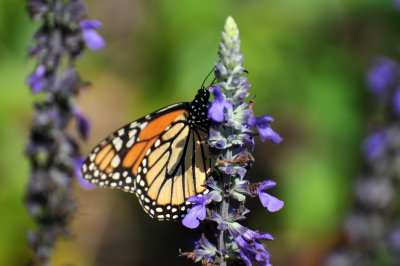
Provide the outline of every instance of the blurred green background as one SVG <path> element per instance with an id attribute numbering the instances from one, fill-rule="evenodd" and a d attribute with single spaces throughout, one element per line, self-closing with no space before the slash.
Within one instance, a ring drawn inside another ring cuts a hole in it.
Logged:
<path id="1" fill-rule="evenodd" d="M 90 139 L 82 145 L 82 152 L 86 153 L 98 142 L 119 126 L 168 104 L 191 100 L 216 60 L 221 29 L 227 16 L 232 15 L 239 25 L 246 68 L 249 72 L 252 95 L 256 95 L 255 115 L 270 114 L 276 119 L 272 126 L 285 139 L 281 145 L 257 142 L 255 152 L 256 164 L 247 177 L 254 181 L 270 178 L 278 181 L 278 186 L 270 192 L 285 201 L 285 207 L 278 213 L 267 213 L 255 198 L 248 203 L 251 211 L 245 223 L 252 228 L 270 232 L 277 240 L 268 243 L 274 265 L 319 265 L 324 252 L 338 240 L 341 218 L 351 204 L 352 183 L 360 169 L 360 147 L 368 124 L 369 96 L 365 88 L 365 73 L 375 55 L 397 56 L 399 46 L 400 14 L 392 1 L 372 0 L 273 0 L 261 1 L 205 0 L 201 1 L 171 0 L 146 1 L 142 0 L 91 0 L 86 2 L 91 19 L 100 19 L 104 25 L 100 31 L 107 43 L 105 49 L 97 52 L 87 51 L 77 65 L 83 78 L 92 82 L 92 86 L 78 100 L 80 107 L 90 118 L 93 129 Z M 34 66 L 34 61 L 26 59 L 26 51 L 36 26 L 30 23 L 24 8 L 24 1 L 0 0 L 0 220 L 0 265 L 23 265 L 28 255 L 25 238 L 26 230 L 34 227 L 23 205 L 29 168 L 23 152 L 30 128 L 33 99 L 24 81 Z M 189 250 L 188 239 L 195 234 L 178 223 L 159 223 L 148 218 L 131 194 L 105 189 L 84 190 L 76 185 L 76 193 L 78 209 L 73 226 L 74 233 L 71 239 L 59 241 L 54 258 L 54 265 L 190 265 L 189 261 L 178 257 L 178 249 Z"/>

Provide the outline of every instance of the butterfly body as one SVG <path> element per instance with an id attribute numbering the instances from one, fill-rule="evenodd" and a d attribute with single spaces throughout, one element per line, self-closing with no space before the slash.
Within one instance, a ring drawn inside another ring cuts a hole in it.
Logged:
<path id="1" fill-rule="evenodd" d="M 206 187 L 203 185 L 210 167 L 210 162 L 207 145 L 205 143 L 208 133 L 209 121 L 207 117 L 207 113 L 209 94 L 208 90 L 200 89 L 192 103 L 179 103 L 168 106 L 124 126 L 116 131 L 94 148 L 82 165 L 82 177 L 92 183 L 100 186 L 120 189 L 135 194 L 143 208 L 151 217 L 160 220 L 179 220 L 185 215 L 190 204 L 185 201 L 191 196 L 207 193 Z"/>

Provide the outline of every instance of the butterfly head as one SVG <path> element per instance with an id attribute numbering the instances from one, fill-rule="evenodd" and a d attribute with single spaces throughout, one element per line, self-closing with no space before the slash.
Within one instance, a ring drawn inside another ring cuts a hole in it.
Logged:
<path id="1" fill-rule="evenodd" d="M 201 88 L 203 89 L 199 89 L 198 93 L 196 95 L 194 100 L 190 103 L 189 110 L 189 116 L 188 121 L 190 125 L 199 125 L 204 127 L 208 127 L 209 123 L 209 120 L 207 115 L 208 113 L 208 109 L 210 93 L 207 89 Z"/>

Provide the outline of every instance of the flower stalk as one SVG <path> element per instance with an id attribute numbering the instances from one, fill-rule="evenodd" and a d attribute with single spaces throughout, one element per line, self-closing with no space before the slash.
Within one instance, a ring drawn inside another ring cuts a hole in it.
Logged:
<path id="1" fill-rule="evenodd" d="M 74 173 L 77 166 L 76 161 L 79 156 L 78 137 L 67 131 L 67 126 L 75 119 L 80 139 L 86 139 L 89 133 L 90 126 L 88 121 L 75 103 L 75 98 L 86 86 L 74 68 L 74 64 L 86 47 L 90 49 L 99 49 L 104 46 L 104 41 L 94 29 L 101 26 L 100 22 L 88 21 L 85 7 L 81 0 L 28 0 L 27 5 L 27 10 L 32 21 L 41 23 L 33 38 L 34 43 L 29 50 L 29 56 L 36 59 L 36 67 L 32 74 L 28 77 L 27 82 L 33 94 L 39 94 L 35 98 L 33 117 L 33 121 L 28 142 L 26 146 L 26 154 L 30 162 L 31 170 L 26 196 L 26 207 L 36 224 L 36 229 L 28 232 L 28 239 L 32 255 L 28 265 L 50 265 L 51 256 L 55 247 L 56 239 L 60 236 L 67 236 L 71 233 L 68 227 L 76 208 L 74 201 L 71 195 Z"/>
<path id="2" fill-rule="evenodd" d="M 182 254 L 195 260 L 223 266 L 232 261 L 241 260 L 247 265 L 252 265 L 253 262 L 269 265 L 270 256 L 261 241 L 266 240 L 273 240 L 271 235 L 254 231 L 242 226 L 238 221 L 243 220 L 249 211 L 244 205 L 247 197 L 258 196 L 269 211 L 276 211 L 283 207 L 283 202 L 263 191 L 272 187 L 277 183 L 270 181 L 252 184 L 244 178 L 246 172 L 254 160 L 247 148 L 254 147 L 253 129 L 257 129 L 263 142 L 268 139 L 273 143 L 280 143 L 283 139 L 269 126 L 273 120 L 270 116 L 254 117 L 252 108 L 254 100 L 249 103 L 244 100 L 249 96 L 248 90 L 250 86 L 245 75 L 245 71 L 242 65 L 243 57 L 240 53 L 240 44 L 239 31 L 236 22 L 229 16 L 225 23 L 218 53 L 220 59 L 215 66 L 216 84 L 208 88 L 214 97 L 209 107 L 208 116 L 211 121 L 211 126 L 208 140 L 211 156 L 215 163 L 211 176 L 204 184 L 210 189 L 208 194 L 201 196 L 194 196 L 189 199 L 194 205 L 182 221 L 185 226 L 191 228 L 197 228 L 201 221 L 210 232 L 204 232 L 200 240 L 196 242 L 194 251 Z M 216 240 L 214 245 L 208 238 Z"/>

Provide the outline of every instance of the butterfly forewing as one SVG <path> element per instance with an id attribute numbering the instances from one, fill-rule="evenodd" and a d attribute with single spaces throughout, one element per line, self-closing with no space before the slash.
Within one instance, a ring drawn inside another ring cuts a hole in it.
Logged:
<path id="1" fill-rule="evenodd" d="M 172 220 L 181 219 L 187 211 L 188 207 L 187 199 L 191 196 L 206 193 L 206 188 L 203 184 L 207 177 L 207 172 L 210 167 L 210 160 L 208 154 L 208 148 L 205 144 L 205 139 L 208 135 L 207 126 L 192 123 L 190 115 L 195 106 L 188 103 L 181 103 L 169 106 L 144 117 L 121 128 L 95 147 L 82 166 L 82 176 L 93 184 L 101 186 L 121 189 L 127 192 L 135 193 L 144 210 L 152 217 L 161 220 Z M 199 93 L 196 98 L 200 98 Z"/>

